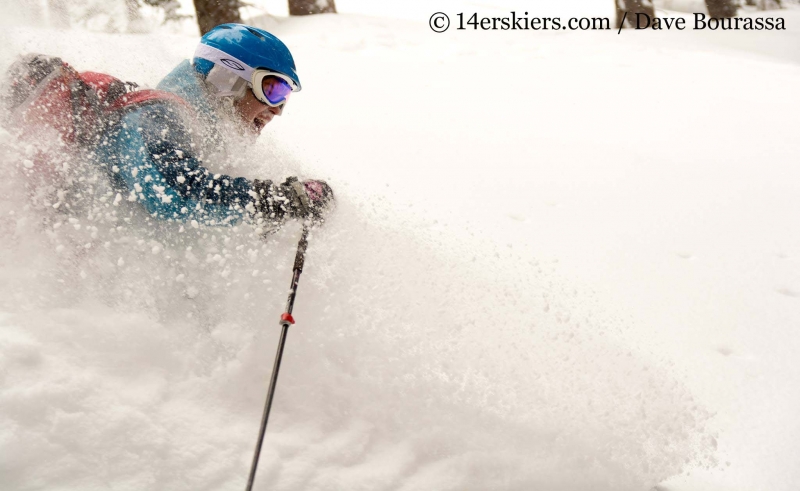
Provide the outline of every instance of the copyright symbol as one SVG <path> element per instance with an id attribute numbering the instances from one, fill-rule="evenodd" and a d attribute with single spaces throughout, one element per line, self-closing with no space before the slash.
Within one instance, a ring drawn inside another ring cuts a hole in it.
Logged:
<path id="1" fill-rule="evenodd" d="M 441 33 L 445 31 L 449 28 L 450 24 L 450 19 L 445 13 L 439 12 L 432 15 L 429 21 L 429 26 L 434 32 Z"/>

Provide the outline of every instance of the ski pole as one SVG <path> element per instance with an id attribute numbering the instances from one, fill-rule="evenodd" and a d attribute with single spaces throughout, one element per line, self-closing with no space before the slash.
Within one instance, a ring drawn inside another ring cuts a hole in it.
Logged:
<path id="1" fill-rule="evenodd" d="M 279 371 L 289 326 L 295 322 L 292 316 L 293 307 L 300 275 L 302 271 L 308 242 L 309 226 L 304 226 L 302 234 L 298 244 L 293 270 L 293 275 L 285 312 L 281 316 L 280 324 L 282 328 L 267 395 L 261 422 L 259 434 L 249 475 L 246 491 L 251 491 L 254 481 L 265 434 L 276 386 Z"/>

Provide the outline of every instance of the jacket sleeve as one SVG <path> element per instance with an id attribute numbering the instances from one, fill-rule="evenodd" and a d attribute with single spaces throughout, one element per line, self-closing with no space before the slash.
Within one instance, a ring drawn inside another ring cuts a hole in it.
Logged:
<path id="1" fill-rule="evenodd" d="M 180 113 L 169 104 L 152 104 L 132 111 L 124 116 L 112 138 L 118 148 L 110 153 L 112 163 L 111 170 L 129 193 L 128 200 L 140 201 L 150 214 L 162 219 L 172 219 L 182 221 L 196 220 L 209 225 L 231 225 L 256 216 L 253 182 L 245 178 L 212 173 L 201 164 L 191 134 L 183 122 Z"/>

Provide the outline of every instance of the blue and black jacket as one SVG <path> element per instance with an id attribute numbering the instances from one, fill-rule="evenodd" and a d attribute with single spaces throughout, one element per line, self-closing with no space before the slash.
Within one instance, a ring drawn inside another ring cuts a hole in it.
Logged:
<path id="1" fill-rule="evenodd" d="M 283 217 L 282 206 L 265 208 L 265 203 L 279 203 L 284 199 L 278 188 L 268 181 L 252 181 L 245 178 L 212 173 L 202 165 L 202 143 L 185 118 L 188 110 L 193 118 L 210 127 L 209 135 L 217 134 L 213 127 L 217 123 L 216 107 L 202 80 L 188 61 L 184 61 L 160 82 L 158 89 L 173 93 L 188 103 L 190 110 L 171 100 L 155 100 L 129 110 L 108 128 L 100 146 L 96 149 L 100 161 L 106 164 L 116 184 L 125 190 L 130 198 L 139 201 L 151 215 L 164 220 L 195 221 L 211 225 L 236 224 L 244 219 L 262 216 L 280 221 Z"/>

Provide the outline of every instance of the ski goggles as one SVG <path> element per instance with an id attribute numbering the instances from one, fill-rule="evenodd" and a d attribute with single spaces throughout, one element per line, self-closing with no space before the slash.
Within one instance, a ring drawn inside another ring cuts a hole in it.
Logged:
<path id="1" fill-rule="evenodd" d="M 255 96 L 259 101 L 272 107 L 278 107 L 282 106 L 286 103 L 289 96 L 294 89 L 294 84 L 289 78 L 282 74 L 262 69 L 258 69 L 253 72 L 251 79 L 251 88 Z"/>

